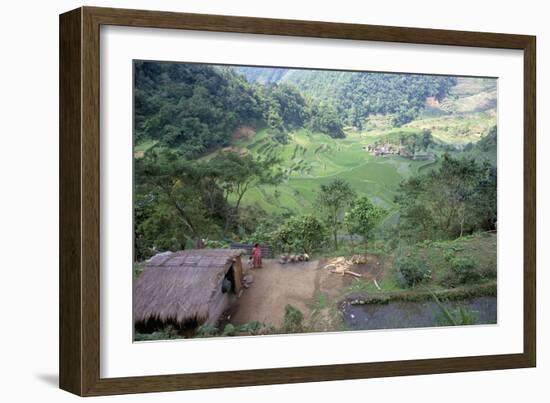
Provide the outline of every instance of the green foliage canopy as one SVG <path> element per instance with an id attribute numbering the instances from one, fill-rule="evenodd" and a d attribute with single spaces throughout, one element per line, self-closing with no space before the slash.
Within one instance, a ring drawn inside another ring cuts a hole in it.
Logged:
<path id="1" fill-rule="evenodd" d="M 445 153 L 442 160 L 440 168 L 423 175 L 412 177 L 400 185 L 396 199 L 400 212 L 402 235 L 419 239 L 452 239 L 477 230 L 490 230 L 495 228 L 496 222 L 496 168 L 486 161 L 479 163 L 474 159 L 468 158 L 454 158 Z"/>
<path id="2" fill-rule="evenodd" d="M 331 228 L 333 237 L 334 248 L 338 250 L 338 230 L 342 227 L 343 215 L 343 209 L 349 206 L 356 196 L 356 194 L 348 182 L 339 178 L 337 178 L 326 184 L 321 185 L 317 199 L 317 203 L 325 215 L 328 226 Z"/>
<path id="3" fill-rule="evenodd" d="M 217 69 L 213 66 L 182 63 L 166 63 L 139 61 L 134 63 L 135 141 L 141 141 L 149 139 L 158 141 L 163 145 L 179 149 L 180 153 L 189 157 L 197 157 L 213 147 L 225 146 L 229 143 L 230 137 L 237 125 L 252 124 L 262 119 L 262 110 L 257 98 L 254 87 L 243 78 L 230 69 Z"/>
<path id="4" fill-rule="evenodd" d="M 413 287 L 431 278 L 431 272 L 420 257 L 415 255 L 410 256 L 400 256 L 395 259 L 394 264 L 394 269 L 402 282 L 408 287 Z"/>
<path id="5" fill-rule="evenodd" d="M 328 234 L 326 226 L 317 218 L 311 215 L 295 216 L 290 218 L 275 231 L 273 238 L 282 244 L 284 248 L 301 249 L 307 253 L 311 253 L 315 247 L 322 245 L 326 241 Z"/>
<path id="6" fill-rule="evenodd" d="M 413 120 L 425 106 L 426 97 L 433 97 L 438 100 L 442 100 L 456 83 L 456 78 L 445 76 L 407 74 L 392 73 L 332 71 L 266 68 L 252 68 L 237 68 L 238 72 L 246 77 L 250 82 L 271 83 L 293 83 L 307 96 L 336 105 L 338 117 L 345 125 L 352 125 L 360 129 L 365 119 L 372 114 L 393 114 L 392 122 L 394 126 L 400 126 Z"/>
<path id="7" fill-rule="evenodd" d="M 147 257 L 158 251 L 184 249 L 187 243 L 191 243 L 198 238 L 221 237 L 238 224 L 240 204 L 244 195 L 251 187 L 261 184 L 276 184 L 282 177 L 280 171 L 276 166 L 278 160 L 274 158 L 257 158 L 250 156 L 241 156 L 233 152 L 220 153 L 214 158 L 197 162 L 187 160 L 174 151 L 156 147 L 147 151 L 143 157 L 135 160 L 136 185 L 135 190 L 135 217 L 136 259 Z"/>
<path id="8" fill-rule="evenodd" d="M 225 231 L 229 228 L 230 220 L 237 217 L 242 199 L 246 192 L 254 186 L 265 184 L 275 185 L 281 181 L 283 177 L 281 170 L 275 166 L 280 162 L 276 157 L 268 156 L 264 158 L 260 157 L 255 157 L 249 154 L 243 155 L 230 151 L 219 153 L 213 158 L 206 163 L 203 163 L 212 174 L 216 183 L 223 192 L 223 197 L 227 205 L 232 207 L 231 211 L 227 212 Z"/>
<path id="9" fill-rule="evenodd" d="M 368 197 L 364 196 L 357 199 L 352 203 L 351 210 L 345 213 L 345 223 L 349 233 L 359 235 L 362 237 L 364 245 L 364 253 L 367 253 L 368 240 L 372 237 L 373 230 L 387 213 L 385 210 L 373 204 Z"/>

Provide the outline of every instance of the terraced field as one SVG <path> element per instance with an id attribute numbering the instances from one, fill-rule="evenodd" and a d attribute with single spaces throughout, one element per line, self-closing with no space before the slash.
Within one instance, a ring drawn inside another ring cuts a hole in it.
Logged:
<path id="1" fill-rule="evenodd" d="M 366 133 L 350 132 L 345 139 L 333 139 L 326 135 L 301 130 L 291 133 L 288 144 L 283 145 L 271 139 L 264 129 L 248 139 L 240 139 L 235 142 L 235 147 L 245 148 L 255 155 L 277 155 L 281 160 L 286 179 L 277 186 L 264 186 L 248 191 L 243 202 L 247 205 L 257 205 L 268 212 L 286 211 L 299 212 L 312 212 L 319 187 L 337 177 L 347 180 L 359 195 L 367 195 L 380 206 L 390 209 L 394 207 L 393 198 L 400 182 L 423 167 L 433 163 L 429 161 L 414 161 L 397 156 L 375 157 L 364 151 L 362 147 L 376 140 L 377 135 Z"/>
<path id="2" fill-rule="evenodd" d="M 476 142 L 480 140 L 496 122 L 496 109 L 491 109 L 486 111 L 455 115 L 448 115 L 436 117 L 422 117 L 406 125 L 405 128 L 420 129 L 429 129 L 434 137 L 440 141 L 457 144 L 465 144 L 469 142 Z"/>
<path id="3" fill-rule="evenodd" d="M 485 79 L 461 77 L 457 79 L 457 85 L 451 89 L 449 96 L 426 110 L 419 118 L 404 127 L 416 129 L 429 129 L 436 139 L 446 142 L 458 144 L 465 144 L 469 142 L 477 142 L 486 134 L 489 129 L 497 123 L 497 82 L 492 79 Z"/>

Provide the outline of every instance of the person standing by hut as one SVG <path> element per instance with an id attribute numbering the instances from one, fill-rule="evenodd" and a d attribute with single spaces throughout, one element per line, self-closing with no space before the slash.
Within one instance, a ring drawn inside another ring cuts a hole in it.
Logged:
<path id="1" fill-rule="evenodd" d="M 253 268 L 261 268 L 262 266 L 262 252 L 260 247 L 258 243 L 257 242 L 252 250 L 253 266 Z"/>

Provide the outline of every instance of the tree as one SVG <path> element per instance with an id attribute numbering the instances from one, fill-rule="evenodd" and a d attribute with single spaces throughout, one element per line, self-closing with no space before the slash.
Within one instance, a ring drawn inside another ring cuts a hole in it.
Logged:
<path id="1" fill-rule="evenodd" d="M 409 287 L 413 287 L 420 283 L 430 279 L 432 274 L 421 257 L 417 255 L 410 256 L 397 256 L 395 259 L 393 264 L 395 272 L 400 276 L 405 286 Z"/>
<path id="2" fill-rule="evenodd" d="M 335 108 L 332 104 L 325 103 L 321 103 L 317 106 L 315 104 L 311 106 L 311 113 L 310 126 L 311 130 L 327 134 L 334 138 L 344 138 L 345 134 L 343 130 L 343 124 Z"/>
<path id="3" fill-rule="evenodd" d="M 307 117 L 306 107 L 306 102 L 299 90 L 292 84 L 284 82 L 273 87 L 272 97 L 278 104 L 281 118 L 288 130 L 304 127 L 303 126 Z"/>
<path id="4" fill-rule="evenodd" d="M 445 153 L 440 168 L 423 175 L 412 177 L 402 183 L 399 188 L 395 201 L 399 204 L 400 216 L 400 226 L 404 233 L 414 238 L 425 239 L 446 239 L 459 237 L 467 233 L 482 229 L 493 229 L 496 221 L 496 168 L 486 161 L 479 163 L 473 158 L 456 159 Z"/>
<path id="5" fill-rule="evenodd" d="M 422 148 L 426 151 L 433 142 L 433 137 L 430 129 L 423 129 L 422 132 L 422 138 L 421 142 L 422 144 Z"/>
<path id="6" fill-rule="evenodd" d="M 376 226 L 386 214 L 385 210 L 375 205 L 364 195 L 353 202 L 351 210 L 345 214 L 345 222 L 350 234 L 355 234 L 362 237 L 364 244 L 364 253 L 367 254 L 368 241 L 372 236 L 373 230 Z"/>
<path id="7" fill-rule="evenodd" d="M 356 195 L 349 183 L 339 178 L 337 178 L 327 184 L 321 185 L 319 194 L 317 199 L 317 203 L 326 214 L 326 220 L 329 226 L 332 230 L 335 251 L 338 249 L 338 231 L 341 227 L 342 223 L 342 210 L 350 204 Z"/>
<path id="8" fill-rule="evenodd" d="M 283 176 L 281 170 L 275 166 L 280 162 L 276 157 L 254 157 L 250 154 L 242 155 L 231 151 L 218 153 L 215 157 L 204 165 L 205 169 L 208 170 L 210 175 L 214 177 L 217 184 L 223 191 L 224 199 L 231 208 L 226 217 L 224 232 L 228 231 L 231 221 L 238 217 L 239 209 L 242 200 L 247 191 L 254 186 L 267 184 L 274 185 L 280 182 Z"/>
<path id="9" fill-rule="evenodd" d="M 483 152 L 492 152 L 496 154 L 497 144 L 497 126 L 492 126 L 489 130 L 486 136 L 479 140 L 477 144 L 476 144 L 478 149 Z"/>
<path id="10" fill-rule="evenodd" d="M 136 142 L 154 141 L 177 150 L 188 158 L 197 158 L 213 148 L 227 145 L 235 128 L 239 125 L 254 125 L 262 120 L 263 114 L 256 88 L 231 69 L 191 63 L 163 63 L 147 61 L 141 61 L 134 64 L 135 89 L 134 98 L 135 111 L 134 130 Z"/>
<path id="11" fill-rule="evenodd" d="M 311 215 L 306 215 L 304 216 L 295 216 L 290 218 L 275 231 L 274 236 L 275 240 L 279 241 L 285 248 L 298 248 L 303 249 L 304 252 L 311 253 L 315 246 L 321 245 L 326 241 L 328 233 L 325 225 L 317 218 Z"/>
<path id="12" fill-rule="evenodd" d="M 285 145 L 288 141 L 285 131 L 283 119 L 281 118 L 279 110 L 279 106 L 277 104 L 273 104 L 273 105 L 269 107 L 267 117 L 267 125 L 269 129 L 270 134 L 279 142 Z"/>
<path id="13" fill-rule="evenodd" d="M 227 208 L 220 188 L 216 184 L 213 177 L 198 164 L 193 164 L 185 160 L 179 154 L 163 149 L 151 149 L 141 158 L 135 159 L 135 214 L 135 254 L 137 258 L 146 258 L 160 250 L 184 249 L 186 242 L 219 232 L 219 225 L 223 220 L 223 215 Z"/>

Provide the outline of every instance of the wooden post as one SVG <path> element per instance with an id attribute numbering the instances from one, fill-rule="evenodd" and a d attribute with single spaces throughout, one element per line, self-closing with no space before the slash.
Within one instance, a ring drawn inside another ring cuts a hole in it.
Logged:
<path id="1" fill-rule="evenodd" d="M 234 259 L 233 270 L 233 275 L 235 287 L 235 292 L 238 296 L 242 286 L 242 267 L 241 258 L 242 257 L 238 256 Z"/>

